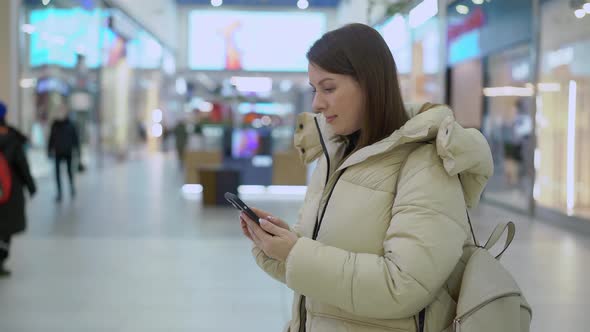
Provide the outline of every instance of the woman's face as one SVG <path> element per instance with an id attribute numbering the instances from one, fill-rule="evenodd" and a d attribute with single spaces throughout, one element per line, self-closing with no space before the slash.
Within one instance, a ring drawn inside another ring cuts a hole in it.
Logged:
<path id="1" fill-rule="evenodd" d="M 330 73 L 326 71 L 311 62 L 308 67 L 309 82 L 314 91 L 314 96 L 312 105 L 314 113 L 322 113 L 325 117 L 328 123 L 337 135 L 349 135 L 361 129 L 364 112 L 364 99 L 362 89 L 357 81 L 350 76 Z"/>

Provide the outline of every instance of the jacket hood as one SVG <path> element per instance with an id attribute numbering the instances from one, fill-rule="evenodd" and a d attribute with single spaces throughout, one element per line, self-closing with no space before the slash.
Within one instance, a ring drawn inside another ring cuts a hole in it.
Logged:
<path id="1" fill-rule="evenodd" d="M 493 163 L 490 148 L 484 136 L 477 129 L 467 129 L 460 126 L 455 120 L 452 110 L 444 105 L 436 106 L 425 112 L 418 113 L 423 104 L 406 104 L 406 110 L 410 118 L 403 126 L 388 137 L 378 142 L 357 151 L 346 160 L 340 167 L 342 169 L 362 162 L 374 156 L 392 151 L 405 144 L 423 142 L 431 142 L 435 144 L 437 152 L 447 173 L 451 176 L 460 175 L 467 206 L 472 207 L 478 204 L 482 192 L 488 180 L 493 174 Z M 333 133 L 322 115 L 315 115 L 311 113 L 303 113 L 298 116 L 297 128 L 294 139 L 295 145 L 299 152 L 302 160 L 306 163 L 311 162 L 319 157 L 323 151 L 320 141 L 318 126 L 328 150 L 335 150 L 334 145 L 344 144 L 346 139 Z"/>

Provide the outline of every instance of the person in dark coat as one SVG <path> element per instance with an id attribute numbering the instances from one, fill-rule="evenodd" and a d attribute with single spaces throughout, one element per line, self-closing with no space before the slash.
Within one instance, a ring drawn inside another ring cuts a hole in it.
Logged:
<path id="1" fill-rule="evenodd" d="M 36 192 L 36 186 L 31 174 L 28 162 L 25 154 L 24 147 L 27 141 L 26 137 L 14 128 L 7 126 L 5 119 L 6 113 L 6 106 L 0 102 L 0 150 L 6 159 L 11 173 L 11 178 L 12 186 L 9 199 L 7 202 L 0 204 L 0 277 L 5 277 L 10 275 L 10 271 L 5 268 L 5 262 L 9 256 L 11 239 L 14 235 L 25 231 L 26 227 L 25 200 L 24 188 L 28 189 L 31 198 Z"/>
<path id="2" fill-rule="evenodd" d="M 62 197 L 61 172 L 61 165 L 64 161 L 66 164 L 70 188 L 71 198 L 75 197 L 76 191 L 74 181 L 74 175 L 72 167 L 72 159 L 74 155 L 80 156 L 79 139 L 75 125 L 69 120 L 66 106 L 61 104 L 61 118 L 54 121 L 51 127 L 48 149 L 48 156 L 55 158 L 55 176 L 57 187 L 57 194 L 56 201 L 61 203 Z"/>
<path id="3" fill-rule="evenodd" d="M 178 159 L 181 166 L 183 165 L 184 159 L 184 155 L 188 139 L 188 133 L 186 129 L 186 125 L 184 121 L 180 120 L 176 125 L 174 129 L 175 143 L 177 154 Z"/>

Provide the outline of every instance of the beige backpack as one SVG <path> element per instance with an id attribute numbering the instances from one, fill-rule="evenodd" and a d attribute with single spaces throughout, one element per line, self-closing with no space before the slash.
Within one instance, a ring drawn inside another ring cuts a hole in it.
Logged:
<path id="1" fill-rule="evenodd" d="M 532 318 L 532 310 L 515 280 L 499 261 L 514 239 L 516 229 L 514 223 L 510 222 L 497 225 L 485 245 L 480 246 L 476 240 L 468 210 L 466 212 L 474 244 L 463 247 L 463 254 L 452 274 L 447 285 L 452 297 L 457 303 L 455 318 L 452 325 L 441 332 L 529 332 Z M 494 257 L 489 250 L 496 245 L 507 229 L 508 234 L 502 251 Z M 424 332 L 427 307 L 416 316 L 417 331 Z M 403 169 L 407 160 L 401 165 Z M 396 185 L 396 188 L 399 184 L 399 176 Z M 461 175 L 458 179 L 461 183 Z"/>
<path id="2" fill-rule="evenodd" d="M 475 245 L 464 247 L 464 253 L 450 280 L 460 280 L 460 284 L 448 286 L 457 301 L 456 315 L 452 325 L 443 332 L 529 332 L 532 315 L 532 310 L 515 280 L 499 261 L 502 255 L 513 241 L 515 233 L 515 225 L 511 221 L 497 226 L 484 246 L 478 246 L 472 229 L 471 229 Z M 489 251 L 498 241 L 507 229 L 508 231 L 506 242 L 501 253 L 494 257 Z"/>

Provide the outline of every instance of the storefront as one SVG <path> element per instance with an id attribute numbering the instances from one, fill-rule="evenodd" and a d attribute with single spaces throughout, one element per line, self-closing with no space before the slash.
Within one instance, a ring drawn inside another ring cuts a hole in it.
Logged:
<path id="1" fill-rule="evenodd" d="M 537 136 L 538 142 L 534 157 L 537 176 L 534 189 L 534 196 L 538 206 L 559 211 L 565 214 L 590 220 L 590 156 L 587 152 L 590 144 L 590 67 L 587 62 L 590 57 L 590 7 L 586 14 L 582 9 L 583 1 L 545 1 L 541 7 L 541 27 L 539 89 L 537 117 Z"/>
<path id="2" fill-rule="evenodd" d="M 447 9 L 448 20 L 447 37 L 448 48 L 447 61 L 448 65 L 447 100 L 455 112 L 457 120 L 464 126 L 480 129 L 487 138 L 492 150 L 495 172 L 484 194 L 485 199 L 525 212 L 530 211 L 529 198 L 532 194 L 532 176 L 533 128 L 532 111 L 534 90 L 531 83 L 533 78 L 532 51 L 532 2 L 528 0 L 502 1 L 477 1 L 465 0 L 452 3 Z"/>
<path id="3" fill-rule="evenodd" d="M 20 42 L 20 100 L 19 127 L 31 137 L 32 147 L 30 151 L 34 173 L 38 176 L 47 175 L 52 169 L 45 152 L 51 123 L 58 117 L 58 106 L 65 103 L 70 112 L 69 116 L 77 124 L 83 146 L 83 158 L 91 164 L 105 156 L 125 156 L 138 138 L 137 132 L 138 122 L 143 122 L 151 111 L 159 107 L 160 74 L 162 66 L 164 47 L 152 36 L 124 13 L 102 1 L 55 1 L 26 0 L 21 7 Z"/>
<path id="4" fill-rule="evenodd" d="M 533 0 L 482 2 L 478 5 L 475 1 L 457 1 L 448 6 L 448 82 L 447 99 L 453 107 L 460 122 L 467 126 L 480 128 L 488 139 L 494 159 L 495 173 L 484 195 L 485 200 L 527 212 L 535 210 L 545 212 L 554 211 L 583 219 L 590 219 L 590 170 L 586 147 L 590 133 L 590 72 L 586 59 L 590 58 L 590 5 L 584 6 L 584 1 L 539 1 L 540 9 L 539 27 L 533 27 Z M 533 43 L 533 33 L 538 28 L 539 37 L 538 54 Z M 534 59 L 538 59 L 538 73 L 534 63 Z M 532 83 L 536 75 L 538 83 L 535 87 Z M 531 115 L 536 107 L 535 120 Z"/>

